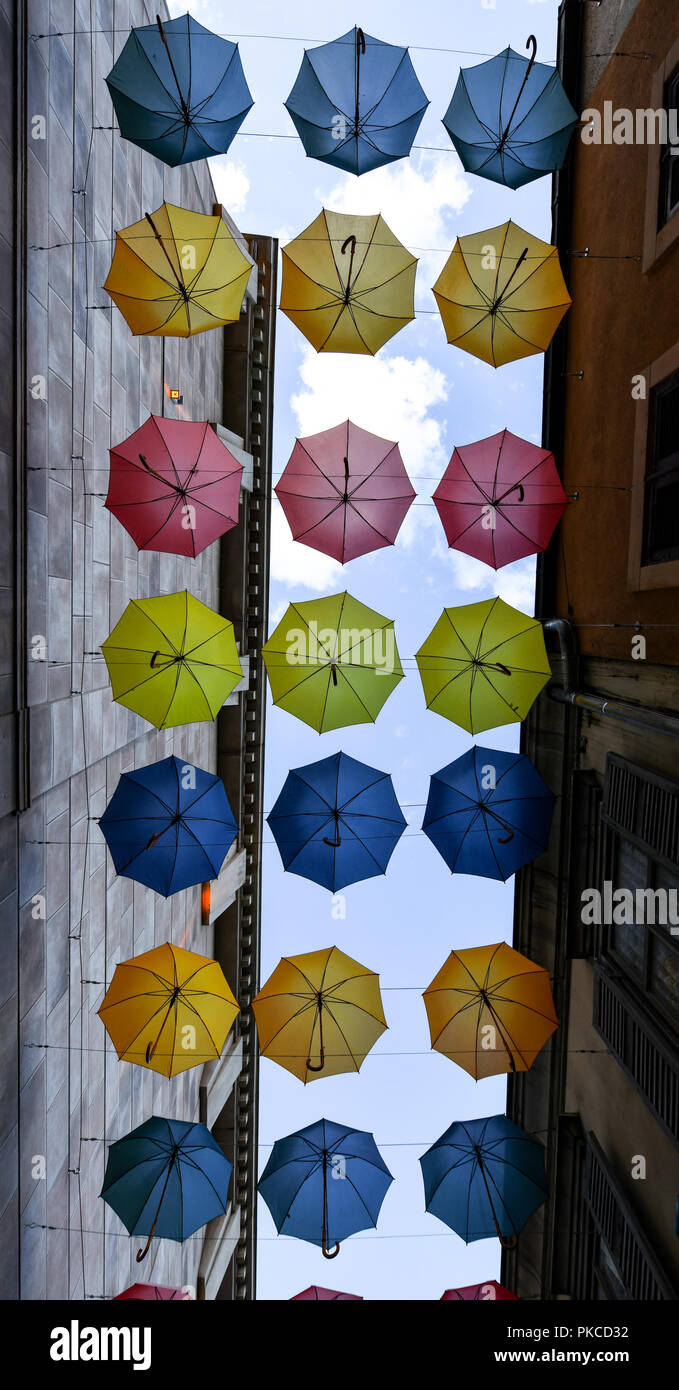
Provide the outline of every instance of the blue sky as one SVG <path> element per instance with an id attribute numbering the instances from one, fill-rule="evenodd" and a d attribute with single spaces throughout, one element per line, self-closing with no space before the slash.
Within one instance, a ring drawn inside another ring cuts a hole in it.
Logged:
<path id="1" fill-rule="evenodd" d="M 332 1265 L 310 1244 L 277 1236 L 267 1208 L 259 1203 L 258 1298 L 285 1300 L 313 1282 L 376 1299 L 439 1299 L 445 1288 L 498 1277 L 500 1248 L 495 1240 L 468 1246 L 425 1210 L 418 1155 L 454 1120 L 495 1113 L 505 1107 L 505 1078 L 477 1082 L 431 1049 L 421 993 L 452 949 L 511 938 L 513 886 L 450 873 L 420 828 L 430 774 L 467 750 L 472 741 L 464 731 L 427 710 L 412 657 L 443 608 L 498 594 L 526 612 L 533 612 L 534 563 L 520 562 L 496 574 L 479 563 L 448 550 L 431 496 L 454 447 L 506 428 L 539 443 L 543 360 L 540 356 L 495 370 L 445 343 L 431 288 L 457 235 L 493 227 L 509 218 L 549 240 L 550 179 L 543 179 L 516 193 L 465 174 L 441 124 L 461 66 L 470 66 L 510 44 L 522 53 L 529 33 L 537 35 L 539 61 L 555 59 L 557 0 L 461 0 L 412 4 L 365 0 L 355 15 L 301 0 L 277 4 L 193 0 L 191 13 L 216 33 L 295 36 L 293 40 L 240 38 L 241 54 L 255 104 L 227 156 L 211 161 L 218 194 L 243 230 L 278 235 L 283 244 L 311 222 L 322 206 L 353 213 L 381 212 L 394 232 L 419 258 L 416 300 L 418 316 L 374 358 L 315 353 L 289 321 L 279 313 L 277 329 L 274 478 L 279 477 L 296 439 L 346 419 L 398 442 L 418 495 L 396 545 L 343 567 L 292 541 L 278 502 L 273 503 L 271 625 L 291 601 L 344 590 L 393 618 L 406 675 L 375 723 L 319 736 L 284 711 L 268 709 L 265 808 L 270 809 L 289 769 L 342 750 L 391 774 L 409 824 L 385 876 L 347 888 L 341 904 L 313 883 L 283 872 L 270 830 L 264 827 L 263 981 L 282 957 L 335 945 L 380 973 L 388 1027 L 358 1074 L 315 1081 L 306 1087 L 267 1059 L 261 1062 L 260 1165 L 267 1161 L 272 1141 L 322 1117 L 372 1131 L 395 1179 L 385 1199 L 377 1231 L 352 1237 Z M 292 87 L 306 45 L 335 38 L 356 23 L 384 41 L 407 45 L 430 103 L 415 144 L 439 147 L 357 179 L 306 158 L 297 139 L 258 138 L 245 133 L 295 134 L 282 103 Z M 478 742 L 500 748 L 518 747 L 518 725 L 485 733 Z M 467 55 L 426 49 L 471 49 Z"/>

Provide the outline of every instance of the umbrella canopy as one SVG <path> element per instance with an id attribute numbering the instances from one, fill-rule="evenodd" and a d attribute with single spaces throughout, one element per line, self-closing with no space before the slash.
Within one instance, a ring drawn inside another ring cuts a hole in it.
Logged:
<path id="1" fill-rule="evenodd" d="M 545 550 L 560 519 L 568 505 L 568 499 L 558 474 L 553 454 L 548 450 L 530 443 L 504 429 L 498 434 L 454 450 L 449 464 L 433 496 L 450 547 L 477 558 L 496 570 L 519 559 Z"/>
<path id="2" fill-rule="evenodd" d="M 144 1066 L 162 1075 L 170 1077 L 219 1057 L 240 1009 L 217 961 L 166 942 L 150 951 L 118 964 L 98 1013 L 120 1059 Z"/>
<path id="3" fill-rule="evenodd" d="M 508 1300 L 519 1301 L 518 1296 L 512 1293 L 494 1279 L 481 1284 L 466 1286 L 459 1288 L 446 1290 L 442 1296 L 441 1301 L 503 1301 Z"/>
<path id="4" fill-rule="evenodd" d="M 292 454 L 275 489 L 295 539 L 343 563 L 394 543 L 402 522 L 416 494 L 403 464 L 398 445 L 359 428 L 347 419 L 343 424 L 296 441 Z"/>
<path id="5" fill-rule="evenodd" d="M 308 155 L 340 169 L 359 175 L 408 155 L 429 102 L 415 74 L 407 49 L 383 42 L 355 27 L 339 39 L 305 52 L 295 84 L 285 104 Z"/>
<path id="6" fill-rule="evenodd" d="M 364 1059 L 386 1027 L 377 974 L 333 947 L 282 960 L 253 1001 L 261 1052 L 306 1083 L 318 1077 L 359 1070 Z"/>
<path id="7" fill-rule="evenodd" d="M 115 700 L 145 718 L 157 728 L 167 728 L 186 723 L 212 720 L 243 676 L 236 646 L 233 625 L 187 592 L 183 592 L 146 599 L 131 600 L 112 632 L 102 645 Z"/>
<path id="8" fill-rule="evenodd" d="M 317 351 L 356 353 L 373 355 L 414 317 L 414 290 L 417 261 L 393 234 L 381 215 L 359 216 L 322 210 L 316 219 L 282 250 L 283 271 L 280 307 Z"/>
<path id="9" fill-rule="evenodd" d="M 496 598 L 445 610 L 416 655 L 427 706 L 473 734 L 489 728 L 522 720 L 551 675 L 541 623 Z"/>
<path id="10" fill-rule="evenodd" d="M 407 824 L 396 799 L 391 777 L 340 752 L 318 762 L 290 771 L 268 819 L 286 870 L 308 878 L 335 893 L 347 885 L 384 873 L 395 847 Z"/>
<path id="11" fill-rule="evenodd" d="M 123 775 L 99 823 L 112 856 L 117 873 L 141 883 L 166 897 L 191 886 L 218 877 L 225 855 L 239 832 L 222 781 L 218 776 L 172 756 Z"/>
<path id="12" fill-rule="evenodd" d="M 364 1301 L 361 1296 L 336 1291 L 313 1285 L 293 1297 L 288 1301 Z"/>
<path id="13" fill-rule="evenodd" d="M 562 273 L 556 247 L 540 240 L 510 221 L 502 225 L 482 232 L 459 237 L 433 289 L 448 341 L 495 367 L 545 351 L 571 302 Z"/>
<path id="14" fill-rule="evenodd" d="M 341 1241 L 352 1234 L 376 1226 L 383 1199 L 393 1179 L 370 1133 L 323 1119 L 276 1142 L 257 1186 L 270 1211 L 279 1234 L 294 1236 L 321 1247 L 324 1257 L 333 1258 L 339 1253 Z"/>
<path id="15" fill-rule="evenodd" d="M 150 550 L 195 558 L 209 545 L 237 524 L 242 473 L 242 466 L 220 440 L 209 424 L 167 419 L 151 415 L 147 421 L 120 444 L 110 450 L 110 473 L 106 506 L 125 528 L 140 550 Z"/>
<path id="16" fill-rule="evenodd" d="M 252 262 L 239 247 L 222 217 L 198 213 L 164 202 L 154 213 L 117 232 L 112 262 L 104 287 L 121 312 L 134 335 L 153 335 L 185 338 L 238 320 L 245 292 L 252 268 Z"/>
<path id="17" fill-rule="evenodd" d="M 420 1159 L 424 1182 L 426 1210 L 440 1219 L 468 1243 L 497 1236 L 503 1246 L 510 1248 L 515 1245 L 520 1231 L 534 1211 L 545 1201 L 548 1192 L 545 1173 L 544 1147 L 502 1114 L 452 1124 Z"/>
<path id="18" fill-rule="evenodd" d="M 146 1246 L 137 1253 L 137 1262 L 144 1258 L 154 1236 L 182 1242 L 210 1220 L 226 1211 L 232 1166 L 205 1125 L 153 1116 L 110 1146 L 101 1196 L 121 1220 L 131 1235 L 148 1235 Z"/>
<path id="19" fill-rule="evenodd" d="M 227 41 L 205 28 L 188 14 L 133 29 L 106 80 L 122 135 L 172 167 L 226 152 L 253 102 L 244 74 L 237 44 Z"/>
<path id="20" fill-rule="evenodd" d="M 561 167 L 573 132 L 579 123 L 579 117 L 565 93 L 559 74 L 553 66 L 535 62 L 537 43 L 532 35 L 525 47 L 533 46 L 532 57 L 528 60 L 510 47 L 488 61 L 461 71 L 443 122 L 466 171 L 515 189 Z"/>
<path id="21" fill-rule="evenodd" d="M 429 1023 L 432 1047 L 455 1062 L 477 1080 L 486 1076 L 529 1070 L 538 1054 L 558 1025 L 547 971 L 503 942 L 452 952 L 423 995 Z"/>
<path id="22" fill-rule="evenodd" d="M 262 651 L 274 702 L 321 733 L 356 723 L 374 722 L 391 692 L 403 677 L 392 621 L 356 600 L 345 591 L 338 595 L 291 604 Z"/>
<path id="23" fill-rule="evenodd" d="M 137 1283 L 114 1297 L 112 1301 L 193 1301 L 189 1293 L 180 1288 L 140 1283 Z"/>
<path id="24" fill-rule="evenodd" d="M 547 849 L 555 798 L 526 755 L 476 746 L 432 776 L 422 828 L 452 871 L 505 881 L 508 877 Z"/>

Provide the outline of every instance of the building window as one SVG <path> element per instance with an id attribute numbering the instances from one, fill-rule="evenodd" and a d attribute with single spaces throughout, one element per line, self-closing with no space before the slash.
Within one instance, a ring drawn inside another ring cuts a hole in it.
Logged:
<path id="1" fill-rule="evenodd" d="M 660 158 L 659 179 L 658 230 L 662 229 L 679 208 L 679 160 L 669 141 L 662 149 Z M 663 105 L 666 112 L 676 111 L 679 106 L 679 67 L 677 67 L 665 84 Z"/>
<path id="2" fill-rule="evenodd" d="M 648 890 L 645 922 L 602 924 L 599 956 L 622 971 L 654 1016 L 663 1015 L 669 1027 L 679 1034 L 679 934 L 672 935 L 673 904 L 679 903 L 679 785 L 631 764 L 615 755 L 608 755 L 601 817 L 605 826 L 603 875 L 612 885 L 613 890 L 628 889 L 636 900 L 636 892 Z M 657 889 L 662 891 L 667 910 L 664 924 L 660 919 Z M 650 921 L 651 892 L 656 894 L 654 909 L 656 920 Z"/>
<path id="3" fill-rule="evenodd" d="M 679 156 L 673 156 L 669 145 L 661 146 L 657 142 L 649 143 L 648 152 L 642 271 L 647 274 L 679 238 Z M 654 73 L 648 98 L 643 104 L 654 111 L 676 109 L 679 97 L 679 38 Z"/>
<path id="4" fill-rule="evenodd" d="M 658 564 L 679 559 L 679 370 L 652 389 L 649 407 L 648 451 L 644 506 L 644 531 L 643 564 Z M 679 190 L 679 156 L 672 161 L 677 174 L 676 183 Z"/>
<path id="5" fill-rule="evenodd" d="M 643 370 L 645 393 L 635 404 L 635 427 L 628 563 L 628 584 L 633 591 L 679 587 L 679 342 Z M 675 217 L 679 228 L 679 208 Z M 679 166 L 679 155 L 674 163 Z"/>

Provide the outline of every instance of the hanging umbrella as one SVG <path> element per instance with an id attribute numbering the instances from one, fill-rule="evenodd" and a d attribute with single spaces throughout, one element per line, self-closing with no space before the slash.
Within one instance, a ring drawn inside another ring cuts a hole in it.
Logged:
<path id="1" fill-rule="evenodd" d="M 312 880 L 335 893 L 350 884 L 384 873 L 395 847 L 407 824 L 396 799 L 391 776 L 340 753 L 290 772 L 268 818 L 286 870 Z"/>
<path id="2" fill-rule="evenodd" d="M 459 1288 L 446 1290 L 442 1296 L 441 1301 L 504 1301 L 508 1300 L 519 1301 L 518 1296 L 512 1293 L 501 1284 L 494 1280 L 489 1280 L 482 1284 L 466 1286 Z"/>
<path id="3" fill-rule="evenodd" d="M 205 28 L 188 14 L 133 29 L 106 80 L 122 135 L 172 167 L 226 152 L 253 103 L 243 70 L 237 44 L 227 41 Z"/>
<path id="4" fill-rule="evenodd" d="M 361 1296 L 336 1291 L 313 1285 L 293 1297 L 288 1301 L 364 1301 Z"/>
<path id="5" fill-rule="evenodd" d="M 258 1189 L 270 1211 L 279 1234 L 294 1236 L 319 1246 L 327 1259 L 339 1254 L 341 1241 L 359 1231 L 375 1226 L 384 1197 L 393 1179 L 370 1133 L 322 1119 L 276 1142 L 258 1184 Z"/>
<path id="6" fill-rule="evenodd" d="M 242 466 L 219 439 L 209 424 L 167 419 L 151 415 L 143 425 L 110 452 L 110 473 L 106 506 L 125 528 L 140 549 L 194 557 L 237 524 L 242 473 Z"/>
<path id="7" fill-rule="evenodd" d="M 393 543 L 415 494 L 402 461 L 398 445 L 359 428 L 347 420 L 343 424 L 296 441 L 292 454 L 275 489 L 295 539 L 343 563 Z"/>
<path id="8" fill-rule="evenodd" d="M 529 61 L 510 47 L 488 61 L 461 71 L 443 122 L 466 171 L 515 189 L 562 167 L 573 132 L 579 124 L 579 117 L 566 95 L 559 74 L 553 66 L 536 62 L 537 42 L 531 34 L 526 45 L 532 52 Z"/>
<path id="9" fill-rule="evenodd" d="M 455 449 L 448 466 L 433 496 L 450 547 L 479 559 L 496 570 L 519 559 L 545 550 L 568 502 L 551 452 L 522 439 L 506 429 L 495 435 Z"/>
<path id="10" fill-rule="evenodd" d="M 222 780 L 218 776 L 172 756 L 122 776 L 99 824 L 110 850 L 117 873 L 141 883 L 166 897 L 191 886 L 216 878 L 238 831 Z"/>
<path id="11" fill-rule="evenodd" d="M 291 604 L 262 651 L 274 702 L 321 733 L 356 723 L 374 722 L 389 695 L 404 676 L 396 644 L 393 621 L 360 603 L 346 592 L 337 595 Z"/>
<path id="12" fill-rule="evenodd" d="M 102 645 L 115 700 L 145 718 L 157 728 L 168 728 L 185 723 L 213 720 L 229 695 L 243 677 L 235 641 L 233 624 L 183 590 L 174 594 L 144 599 L 131 600 L 112 632 Z"/>
<path id="13" fill-rule="evenodd" d="M 426 1210 L 440 1219 L 468 1243 L 497 1236 L 505 1248 L 516 1246 L 519 1232 L 533 1213 L 546 1199 L 548 1192 L 545 1173 L 544 1147 L 502 1114 L 452 1124 L 420 1159 L 424 1182 Z"/>
<path id="14" fill-rule="evenodd" d="M 110 1146 L 101 1196 L 121 1220 L 131 1235 L 147 1235 L 146 1245 L 136 1253 L 137 1262 L 145 1257 L 154 1236 L 182 1242 L 215 1217 L 226 1212 L 232 1165 L 207 1128 L 201 1124 L 153 1116 Z"/>
<path id="15" fill-rule="evenodd" d="M 148 1067 L 159 1074 L 170 1077 L 219 1057 L 240 1009 L 217 961 L 168 943 L 118 964 L 98 1012 L 121 1060 Z"/>
<path id="16" fill-rule="evenodd" d="M 351 1071 L 358 1072 L 365 1057 L 386 1028 L 377 974 L 356 962 L 334 947 L 283 959 L 253 1001 L 261 1054 L 276 1062 L 305 1083 L 319 1076 L 329 1076 Z"/>
<path id="17" fill-rule="evenodd" d="M 423 995 L 429 1023 L 432 1047 L 456 1063 L 477 1080 L 486 1076 L 529 1070 L 538 1054 L 558 1025 L 547 971 L 503 942 L 452 952 Z"/>
<path id="18" fill-rule="evenodd" d="M 554 796 L 526 755 L 476 746 L 432 776 L 422 828 L 453 872 L 505 880 L 548 848 L 554 803 Z"/>
<path id="19" fill-rule="evenodd" d="M 140 1283 L 136 1283 L 115 1297 L 111 1301 L 193 1301 L 190 1294 L 181 1288 Z"/>
<path id="20" fill-rule="evenodd" d="M 505 224 L 479 233 L 459 237 L 433 289 L 448 341 L 495 367 L 545 351 L 571 302 L 563 277 L 556 247 L 540 240 L 510 221 Z"/>
<path id="21" fill-rule="evenodd" d="M 165 202 L 154 213 L 117 232 L 112 263 L 104 287 L 122 314 L 133 334 L 179 337 L 184 338 L 238 320 L 253 264 L 237 244 L 222 217 L 198 213 Z"/>
<path id="22" fill-rule="evenodd" d="M 345 352 L 373 355 L 414 317 L 414 290 L 417 261 L 392 233 L 381 215 L 359 216 L 323 210 L 316 219 L 282 250 L 283 275 L 280 307 L 317 351 Z"/>
<path id="23" fill-rule="evenodd" d="M 295 84 L 285 104 L 308 155 L 340 169 L 358 175 L 409 155 L 423 115 L 429 103 L 415 73 L 407 49 L 383 42 L 355 27 L 339 39 L 305 52 Z"/>
<path id="24" fill-rule="evenodd" d="M 473 734 L 489 728 L 523 720 L 551 674 L 541 624 L 496 598 L 445 610 L 416 655 L 427 706 Z"/>

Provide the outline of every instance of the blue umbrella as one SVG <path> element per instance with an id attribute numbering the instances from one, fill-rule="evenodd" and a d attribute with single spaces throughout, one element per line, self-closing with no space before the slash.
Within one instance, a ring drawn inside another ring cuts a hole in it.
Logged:
<path id="1" fill-rule="evenodd" d="M 232 1165 L 205 1125 L 153 1116 L 110 1147 L 101 1196 L 115 1212 L 132 1235 L 148 1235 L 146 1246 L 137 1253 L 137 1262 L 145 1257 L 153 1235 L 181 1242 L 214 1217 L 226 1211 Z"/>
<path id="2" fill-rule="evenodd" d="M 321 1119 L 317 1122 L 276 1142 L 258 1185 L 279 1233 L 296 1237 L 320 1246 L 325 1258 L 334 1258 L 339 1252 L 339 1242 L 354 1233 L 375 1226 L 385 1194 L 393 1179 L 370 1133 Z"/>
<path id="3" fill-rule="evenodd" d="M 305 52 L 301 67 L 292 90 L 285 104 L 308 155 L 340 169 L 359 175 L 408 155 L 428 102 L 414 70 L 407 49 L 385 43 L 355 27 L 339 39 Z"/>
<path id="4" fill-rule="evenodd" d="M 398 805 L 390 776 L 358 761 L 341 752 L 290 772 L 268 818 L 286 870 L 307 878 L 334 892 L 347 885 L 385 872 L 392 853 L 407 823 Z"/>
<path id="5" fill-rule="evenodd" d="M 187 13 L 181 17 L 133 29 L 106 80 L 122 135 L 172 167 L 226 152 L 253 102 L 243 71 L 237 44 L 225 40 L 206 29 Z"/>
<path id="6" fill-rule="evenodd" d="M 432 776 L 422 829 L 439 851 L 451 871 L 504 880 L 547 849 L 555 798 L 526 755 L 476 746 Z"/>
<path id="7" fill-rule="evenodd" d="M 217 776 L 172 756 L 129 773 L 124 773 L 99 823 L 111 853 L 117 873 L 141 883 L 167 897 L 185 888 L 217 877 L 226 854 L 238 831 L 222 780 Z"/>
<path id="8" fill-rule="evenodd" d="M 467 1243 L 496 1236 L 509 1249 L 516 1244 L 518 1234 L 534 1211 L 545 1201 L 547 1194 L 543 1145 L 515 1125 L 504 1114 L 490 1117 L 454 1122 L 420 1159 L 424 1182 L 426 1210 L 436 1216 L 458 1234 Z"/>
<path id="9" fill-rule="evenodd" d="M 531 35 L 526 46 L 533 49 L 530 61 L 509 48 L 486 62 L 461 71 L 443 123 L 467 171 L 515 189 L 562 166 L 573 131 L 579 123 L 579 117 L 565 93 L 558 71 L 550 65 L 535 62 L 536 40 Z"/>

